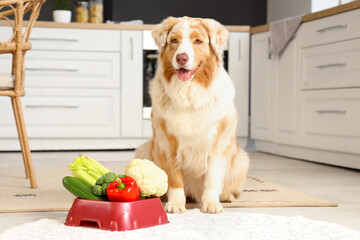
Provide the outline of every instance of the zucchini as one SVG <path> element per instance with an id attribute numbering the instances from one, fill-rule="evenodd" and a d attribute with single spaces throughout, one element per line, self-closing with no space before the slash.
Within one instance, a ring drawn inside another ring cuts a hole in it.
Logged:
<path id="1" fill-rule="evenodd" d="M 91 186 L 80 179 L 75 177 L 67 176 L 63 178 L 62 182 L 64 187 L 75 196 L 78 198 L 84 199 L 95 200 L 106 201 L 106 199 L 99 196 L 94 195 L 92 191 L 92 187 Z"/>

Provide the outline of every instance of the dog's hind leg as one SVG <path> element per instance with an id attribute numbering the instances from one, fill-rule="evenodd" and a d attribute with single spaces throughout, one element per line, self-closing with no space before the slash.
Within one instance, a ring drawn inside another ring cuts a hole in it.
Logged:
<path id="1" fill-rule="evenodd" d="M 238 145 L 236 151 L 228 166 L 229 175 L 227 174 L 224 182 L 224 186 L 222 194 L 220 196 L 220 202 L 231 202 L 238 198 L 243 190 L 244 185 L 249 166 L 249 159 L 246 153 Z"/>
<path id="2" fill-rule="evenodd" d="M 135 158 L 146 159 L 153 161 L 152 160 L 152 153 L 151 155 L 152 150 L 151 145 L 152 147 L 152 143 L 153 139 L 149 140 L 137 148 L 135 154 Z"/>

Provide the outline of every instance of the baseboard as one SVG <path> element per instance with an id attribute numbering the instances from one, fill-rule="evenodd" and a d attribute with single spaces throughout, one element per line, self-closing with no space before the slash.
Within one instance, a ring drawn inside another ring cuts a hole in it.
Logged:
<path id="1" fill-rule="evenodd" d="M 150 138 L 125 138 L 117 139 L 119 138 L 109 139 L 82 139 L 29 139 L 29 143 L 31 151 L 42 151 L 71 150 L 115 150 L 130 149 L 134 149 L 138 147 Z M 0 139 L 0 151 L 20 151 L 20 144 L 18 139 Z M 237 142 L 241 147 L 246 148 L 249 140 L 245 137 L 243 138 L 237 138 Z"/>
<path id="2" fill-rule="evenodd" d="M 149 139 L 145 138 L 124 138 L 122 139 L 29 139 L 29 144 L 31 151 L 40 151 L 44 150 L 48 151 L 55 150 L 98 150 L 135 149 L 143 143 Z M 0 139 L 0 151 L 20 151 L 20 144 L 18 139 Z"/>
<path id="3" fill-rule="evenodd" d="M 285 145 L 263 141 L 258 141 L 258 139 L 255 143 L 255 150 L 259 151 L 278 155 L 310 161 L 322 163 L 349 168 L 360 169 L 360 155 L 320 150 L 293 146 Z"/>

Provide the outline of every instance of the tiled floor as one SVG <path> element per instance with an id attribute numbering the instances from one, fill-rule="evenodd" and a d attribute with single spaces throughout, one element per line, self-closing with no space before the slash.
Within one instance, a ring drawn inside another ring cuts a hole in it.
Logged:
<path id="1" fill-rule="evenodd" d="M 335 167 L 287 158 L 256 152 L 250 153 L 251 163 L 250 175 L 262 178 L 320 197 L 339 203 L 339 207 L 310 207 L 264 208 L 235 208 L 231 209 L 227 208 L 226 211 L 234 211 L 250 213 L 259 213 L 288 216 L 300 215 L 309 219 L 333 222 L 359 230 L 360 230 L 360 171 Z M 35 221 L 42 218 L 59 219 L 64 221 L 68 212 L 38 212 L 34 213 L 0 213 L 0 233 L 13 226 L 28 222 Z M 35 167 L 58 166 L 65 166 L 80 154 L 84 152 L 74 151 L 68 151 L 66 152 L 34 152 L 32 155 Z M 126 165 L 128 161 L 133 158 L 134 153 L 130 151 L 99 151 L 95 152 L 85 152 L 87 154 L 110 168 L 117 165 Z M 0 168 L 13 167 L 22 167 L 21 153 L 0 153 Z"/>

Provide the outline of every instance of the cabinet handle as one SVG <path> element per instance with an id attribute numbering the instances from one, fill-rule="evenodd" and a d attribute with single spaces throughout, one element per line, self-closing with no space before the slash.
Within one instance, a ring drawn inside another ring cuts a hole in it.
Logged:
<path id="1" fill-rule="evenodd" d="M 341 24 L 337 25 L 336 25 L 320 29 L 316 30 L 316 32 L 321 33 L 323 33 L 329 30 L 338 29 L 340 29 L 347 28 L 347 24 L 339 25 Z"/>
<path id="2" fill-rule="evenodd" d="M 271 60 L 271 54 L 272 56 L 271 49 L 271 40 L 269 36 L 268 38 L 268 59 Z"/>
<path id="3" fill-rule="evenodd" d="M 333 67 L 344 67 L 348 64 L 346 62 L 344 63 L 337 63 L 329 64 L 315 66 L 317 67 L 315 68 L 322 69 Z"/>
<path id="4" fill-rule="evenodd" d="M 346 111 L 344 110 L 316 110 L 317 113 L 322 114 L 346 114 Z"/>
<path id="5" fill-rule="evenodd" d="M 33 68 L 29 67 L 24 69 L 27 71 L 52 71 L 69 72 L 78 72 L 79 70 L 80 69 L 70 68 Z"/>
<path id="6" fill-rule="evenodd" d="M 70 38 L 50 38 L 34 37 L 30 37 L 29 41 L 57 41 L 72 42 L 78 42 L 79 40 L 80 39 Z"/>
<path id="7" fill-rule="evenodd" d="M 79 105 L 43 105 L 37 104 L 31 105 L 33 104 L 28 104 L 24 106 L 27 108 L 79 108 Z"/>
<path id="8" fill-rule="evenodd" d="M 134 41 L 132 36 L 130 39 L 130 46 L 131 44 L 130 49 L 130 59 L 133 60 L 134 56 L 134 51 L 133 46 L 134 48 Z"/>
<path id="9" fill-rule="evenodd" d="M 241 40 L 239 37 L 238 42 L 238 61 L 241 61 Z"/>

